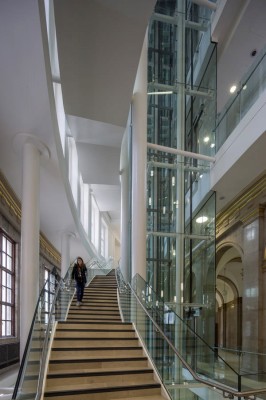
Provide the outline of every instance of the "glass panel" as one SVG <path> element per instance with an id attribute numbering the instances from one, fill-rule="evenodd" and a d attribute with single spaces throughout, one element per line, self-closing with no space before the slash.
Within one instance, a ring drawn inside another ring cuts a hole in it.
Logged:
<path id="1" fill-rule="evenodd" d="M 257 64 L 252 66 L 246 77 L 245 76 L 239 86 L 238 91 L 233 99 L 227 104 L 217 117 L 216 128 L 216 136 L 217 140 L 216 144 L 217 150 L 222 146 L 225 141 L 240 121 L 246 114 L 248 112 L 264 90 L 266 86 L 266 58 L 265 49 L 264 49 Z"/>
<path id="2" fill-rule="evenodd" d="M 57 290 L 55 294 L 50 300 L 50 302 L 43 301 L 49 298 L 49 288 L 50 282 L 51 274 L 49 275 L 41 293 L 39 299 L 35 312 L 32 328 L 29 337 L 29 346 L 25 355 L 25 360 L 22 366 L 22 373 L 20 381 L 17 384 L 12 398 L 21 399 L 35 399 L 37 394 L 41 388 L 38 388 L 38 378 L 42 383 L 44 370 L 40 368 L 45 365 L 45 361 L 49 346 L 50 335 L 52 331 L 52 327 L 55 322 L 65 320 L 69 304 L 72 300 L 75 289 L 75 285 L 71 277 L 72 268 L 69 268 L 65 278 L 54 282 L 57 286 Z M 88 284 L 92 280 L 95 275 L 105 275 L 109 273 L 111 269 L 109 263 L 104 266 L 98 263 L 88 266 L 87 279 Z M 35 374 L 31 374 L 34 368 Z M 16 396 L 16 389 L 18 391 Z M 52 301 L 54 296 L 54 301 Z"/>
<path id="3" fill-rule="evenodd" d="M 8 256 L 7 257 L 7 269 L 11 271 L 12 271 L 12 258 Z"/>
<path id="4" fill-rule="evenodd" d="M 180 399 L 180 393 L 188 395 L 191 399 L 191 390 L 201 398 L 215 398 L 223 392 L 224 397 L 234 398 L 230 394 L 240 391 L 263 389 L 265 385 L 265 375 L 264 371 L 265 359 L 265 354 L 238 352 L 226 354 L 219 349 L 218 351 L 207 344 L 189 325 L 186 321 L 177 316 L 174 307 L 163 302 L 139 275 L 135 276 L 131 285 L 126 285 L 119 269 L 116 271 L 121 309 L 126 322 L 134 322 L 138 332 L 162 380 L 172 399 Z"/>
<path id="5" fill-rule="evenodd" d="M 2 285 L 5 286 L 7 285 L 7 273 L 4 271 L 2 271 Z"/>
<path id="6" fill-rule="evenodd" d="M 2 266 L 5 268 L 7 265 L 6 261 L 7 257 L 5 253 L 2 253 Z"/>
<path id="7" fill-rule="evenodd" d="M 2 251 L 5 252 L 6 250 L 6 246 L 7 240 L 5 236 L 2 236 Z"/>
<path id="8" fill-rule="evenodd" d="M 12 286 L 12 277 L 8 272 L 6 275 L 7 280 L 6 278 L 7 284 L 5 285 L 9 288 L 13 287 Z"/>
<path id="9" fill-rule="evenodd" d="M 7 255 L 12 256 L 12 243 L 9 241 L 7 241 L 7 252 L 6 250 L 7 254 Z"/>
<path id="10" fill-rule="evenodd" d="M 7 296 L 6 301 L 9 303 L 13 302 L 12 301 L 12 290 L 11 289 L 7 289 Z"/>

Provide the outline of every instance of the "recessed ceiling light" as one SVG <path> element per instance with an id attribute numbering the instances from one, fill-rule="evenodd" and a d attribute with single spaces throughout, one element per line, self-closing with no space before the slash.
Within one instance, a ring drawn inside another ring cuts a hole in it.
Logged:
<path id="1" fill-rule="evenodd" d="M 203 223 L 207 221 L 208 221 L 208 217 L 206 216 L 200 216 L 202 217 L 198 217 L 196 220 L 197 223 Z"/>
<path id="2" fill-rule="evenodd" d="M 238 86 L 235 85 L 231 86 L 230 91 L 230 93 L 234 93 L 236 91 L 237 87 Z"/>

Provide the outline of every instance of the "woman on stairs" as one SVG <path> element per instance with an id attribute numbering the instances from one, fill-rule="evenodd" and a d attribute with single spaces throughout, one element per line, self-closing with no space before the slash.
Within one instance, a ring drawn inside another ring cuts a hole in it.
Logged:
<path id="1" fill-rule="evenodd" d="M 87 268 L 83 261 L 84 260 L 80 257 L 77 258 L 77 263 L 75 263 L 75 264 L 72 271 L 72 279 L 75 279 L 76 283 L 76 288 L 77 304 L 75 305 L 80 306 L 82 303 L 84 288 L 87 280 L 86 278 Z"/>

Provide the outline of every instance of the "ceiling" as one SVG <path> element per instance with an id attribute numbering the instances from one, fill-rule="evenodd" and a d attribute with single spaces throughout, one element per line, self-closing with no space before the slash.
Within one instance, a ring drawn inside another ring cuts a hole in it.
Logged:
<path id="1" fill-rule="evenodd" d="M 81 170 L 84 181 L 91 184 L 101 211 L 108 212 L 118 235 L 120 218 L 120 193 L 119 168 L 120 146 L 126 123 L 140 54 L 146 27 L 156 0 L 54 0 L 57 32 L 60 72 L 65 109 L 69 126 L 77 142 Z M 14 148 L 14 139 L 20 132 L 34 135 L 44 142 L 50 150 L 50 159 L 41 159 L 40 219 L 42 231 L 57 249 L 61 251 L 61 234 L 66 231 L 75 233 L 70 246 L 72 260 L 78 253 L 87 260 L 88 252 L 79 235 L 67 197 L 57 156 L 46 74 L 38 2 L 34 0 L 1 0 L 0 5 L 0 89 L 0 167 L 20 200 L 22 195 L 22 153 Z M 255 59 L 249 54 L 255 49 L 259 52 L 266 42 L 266 26 L 263 18 L 266 14 L 266 2 L 262 0 L 240 0 L 228 1 L 220 0 L 220 6 L 225 8 L 218 24 L 214 23 L 213 37 L 218 43 L 218 111 L 229 99 L 228 89 L 233 82 L 238 82 Z M 233 187 L 230 200 L 256 177 L 256 167 L 249 178 L 240 183 L 237 176 L 243 169 L 243 163 L 235 163 L 233 176 L 227 175 Z M 226 199 L 226 184 L 221 190 Z M 251 161 L 247 152 L 246 166 Z M 256 150 L 252 148 L 252 157 Z"/>

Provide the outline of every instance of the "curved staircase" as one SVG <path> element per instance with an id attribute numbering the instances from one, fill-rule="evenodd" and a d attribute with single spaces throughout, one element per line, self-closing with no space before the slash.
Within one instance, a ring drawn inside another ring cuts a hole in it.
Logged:
<path id="1" fill-rule="evenodd" d="M 76 299 L 72 300 L 67 320 L 58 323 L 52 346 L 45 388 L 44 399 L 54 399 L 59 400 L 68 399 L 105 400 L 110 399 L 131 400 L 135 399 L 156 400 L 162 400 L 167 398 L 151 367 L 138 339 L 132 324 L 122 322 L 118 308 L 116 278 L 113 271 L 105 276 L 96 276 L 91 283 L 85 290 L 82 305 L 76 307 Z"/>

